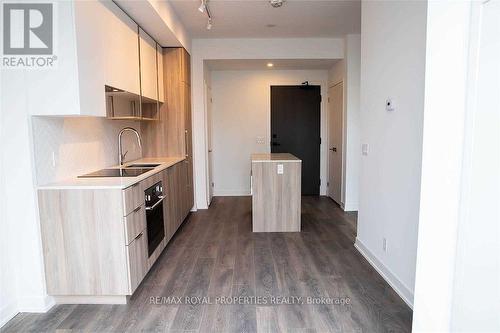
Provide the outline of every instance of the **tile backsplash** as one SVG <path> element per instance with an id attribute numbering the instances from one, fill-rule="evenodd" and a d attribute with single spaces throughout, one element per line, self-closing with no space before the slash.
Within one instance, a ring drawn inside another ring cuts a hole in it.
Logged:
<path id="1" fill-rule="evenodd" d="M 112 120 L 94 117 L 32 117 L 34 153 L 37 185 L 46 184 L 59 181 L 97 170 L 106 167 L 118 165 L 118 132 L 125 127 L 132 127 L 140 131 L 140 122 Z M 141 157 L 135 134 L 128 132 L 123 134 L 123 150 L 128 152 L 125 160 L 130 161 Z"/>

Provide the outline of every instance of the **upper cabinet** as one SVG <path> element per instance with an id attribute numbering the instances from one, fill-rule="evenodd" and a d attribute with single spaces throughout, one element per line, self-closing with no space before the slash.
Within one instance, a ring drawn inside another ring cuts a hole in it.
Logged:
<path id="1" fill-rule="evenodd" d="M 141 93 L 143 97 L 153 100 L 158 100 L 158 88 L 157 55 L 156 42 L 145 32 L 139 27 L 139 43 L 140 65 L 141 89 Z"/>
<path id="2" fill-rule="evenodd" d="M 124 90 L 131 93 L 140 94 L 139 61 L 138 28 L 137 24 L 121 10 L 112 4 L 108 5 L 108 11 L 104 11 L 106 18 L 106 25 L 104 30 L 100 34 L 104 42 L 103 51 L 105 58 L 105 81 L 106 85 Z"/>
<path id="3" fill-rule="evenodd" d="M 161 47 L 112 1 L 63 1 L 58 4 L 58 13 L 55 24 L 61 29 L 55 29 L 57 45 L 55 52 L 57 63 L 53 68 L 42 71 L 30 71 L 27 76 L 27 88 L 30 95 L 30 113 L 34 115 L 74 115 L 95 116 L 121 119 L 156 120 L 159 108 L 164 99 L 158 92 L 162 83 L 158 80 L 162 75 L 162 64 L 157 60 Z"/>

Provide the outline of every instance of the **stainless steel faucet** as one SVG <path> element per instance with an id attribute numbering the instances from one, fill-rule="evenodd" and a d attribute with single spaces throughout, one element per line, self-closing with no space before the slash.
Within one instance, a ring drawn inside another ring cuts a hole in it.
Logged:
<path id="1" fill-rule="evenodd" d="M 142 155 L 142 141 L 140 135 L 136 129 L 129 127 L 124 127 L 119 133 L 118 137 L 119 155 L 119 166 L 123 165 L 123 161 L 125 157 L 128 152 L 122 153 L 122 136 L 124 132 L 129 131 L 133 132 L 136 136 L 138 141 L 139 147 L 141 151 L 141 157 Z"/>

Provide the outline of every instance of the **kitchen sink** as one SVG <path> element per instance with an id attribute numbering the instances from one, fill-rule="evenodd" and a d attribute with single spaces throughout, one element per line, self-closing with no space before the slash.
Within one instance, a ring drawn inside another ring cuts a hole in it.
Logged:
<path id="1" fill-rule="evenodd" d="M 153 168 L 158 166 L 161 164 L 151 164 L 146 163 L 142 164 L 131 164 L 125 167 L 126 168 Z"/>
<path id="2" fill-rule="evenodd" d="M 152 167 L 147 168 L 132 168 L 128 169 L 124 168 L 117 168 L 103 169 L 84 175 L 78 176 L 78 178 L 89 178 L 112 177 L 136 177 L 142 174 L 155 169 Z"/>

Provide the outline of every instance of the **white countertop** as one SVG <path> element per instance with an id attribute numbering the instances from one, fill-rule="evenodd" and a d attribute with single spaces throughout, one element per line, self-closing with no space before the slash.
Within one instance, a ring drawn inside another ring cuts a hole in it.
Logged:
<path id="1" fill-rule="evenodd" d="M 124 164 L 125 167 L 131 164 L 142 164 L 146 163 L 155 164 L 160 164 L 160 165 L 151 170 L 136 177 L 107 177 L 85 178 L 80 178 L 76 177 L 53 183 L 43 185 L 36 187 L 41 190 L 52 189 L 124 189 L 149 177 L 175 164 L 185 160 L 185 157 L 170 157 L 168 158 L 144 158 L 128 162 Z M 106 167 L 107 169 L 118 168 L 120 166 L 115 166 L 113 167 Z"/>
<path id="2" fill-rule="evenodd" d="M 302 162 L 300 159 L 293 155 L 289 153 L 257 153 L 251 155 L 251 161 L 254 162 Z"/>

